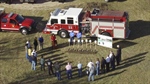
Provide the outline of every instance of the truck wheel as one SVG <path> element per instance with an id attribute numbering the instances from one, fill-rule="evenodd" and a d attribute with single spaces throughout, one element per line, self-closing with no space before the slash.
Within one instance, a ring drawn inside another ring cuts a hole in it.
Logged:
<path id="1" fill-rule="evenodd" d="M 59 36 L 62 38 L 67 38 L 68 36 L 68 32 L 64 30 L 62 30 L 59 32 Z"/>
<path id="2" fill-rule="evenodd" d="M 103 32 L 102 35 L 108 36 L 112 36 L 107 32 Z"/>
<path id="3" fill-rule="evenodd" d="M 21 31 L 21 32 L 23 35 L 27 35 L 28 34 L 28 30 L 26 28 L 22 28 Z"/>

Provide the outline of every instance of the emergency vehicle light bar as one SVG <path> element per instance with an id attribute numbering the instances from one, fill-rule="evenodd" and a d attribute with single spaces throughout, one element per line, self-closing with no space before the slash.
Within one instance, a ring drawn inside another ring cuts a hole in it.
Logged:
<path id="1" fill-rule="evenodd" d="M 54 13 L 53 11 L 52 14 L 52 15 L 57 16 L 61 10 L 62 9 L 57 9 L 59 8 L 55 9 Z"/>
<path id="2" fill-rule="evenodd" d="M 8 16 L 10 18 L 14 13 L 11 12 Z"/>

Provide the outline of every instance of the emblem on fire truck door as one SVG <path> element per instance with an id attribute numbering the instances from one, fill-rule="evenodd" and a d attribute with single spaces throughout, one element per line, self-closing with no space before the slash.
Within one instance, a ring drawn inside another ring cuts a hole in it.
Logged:
<path id="1" fill-rule="evenodd" d="M 55 29 L 55 26 L 52 28 Z"/>
<path id="2" fill-rule="evenodd" d="M 11 26 L 14 27 L 14 25 Z"/>
<path id="3" fill-rule="evenodd" d="M 68 28 L 71 29 L 72 29 L 72 26 L 69 25 Z"/>

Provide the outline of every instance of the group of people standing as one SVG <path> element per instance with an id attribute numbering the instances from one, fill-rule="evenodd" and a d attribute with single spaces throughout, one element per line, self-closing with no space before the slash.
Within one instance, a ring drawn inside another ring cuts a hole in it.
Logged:
<path id="1" fill-rule="evenodd" d="M 61 73 L 60 72 L 61 68 L 59 63 L 57 62 L 59 61 L 57 61 L 53 63 L 52 60 L 48 59 L 46 62 L 45 59 L 42 57 L 44 56 L 41 56 L 40 63 L 41 67 L 41 71 L 44 70 L 45 72 L 45 65 L 47 65 L 48 70 L 48 74 L 51 75 L 52 75 L 56 76 L 58 80 L 61 80 Z M 53 70 L 54 70 L 54 71 L 53 72 Z"/>
<path id="2" fill-rule="evenodd" d="M 80 40 L 81 43 L 82 33 L 80 32 L 79 31 L 76 35 L 73 30 L 72 33 L 71 31 L 69 35 L 70 37 L 70 45 L 73 45 L 73 42 L 75 35 L 79 41 Z"/>
<path id="3" fill-rule="evenodd" d="M 99 58 L 97 58 L 95 63 L 90 60 L 91 61 L 87 64 L 87 68 L 86 71 L 85 71 L 88 76 L 88 81 L 92 81 L 90 80 L 94 81 L 94 77 L 95 73 L 97 75 L 104 73 L 106 73 L 110 71 L 110 69 L 113 70 L 115 70 L 115 66 L 120 64 L 121 60 L 121 48 L 118 44 L 117 47 L 118 48 L 117 51 L 116 55 L 112 52 L 114 51 L 110 51 L 109 55 L 105 58 L 103 56 L 100 61 Z M 67 75 L 68 80 L 69 79 L 72 79 L 72 67 L 71 63 L 70 64 L 69 61 L 65 67 Z M 82 69 L 83 71 L 83 66 L 81 62 L 79 61 L 77 65 L 78 73 L 78 77 L 82 77 L 83 76 L 83 72 Z"/>
<path id="4" fill-rule="evenodd" d="M 43 49 L 44 39 L 41 35 L 39 38 L 35 37 L 33 43 L 34 44 L 31 44 L 30 40 L 28 40 L 25 44 L 25 51 L 27 60 L 31 63 L 31 68 L 32 70 L 36 70 L 37 60 L 37 50 L 39 45 L 39 50 L 42 50 Z M 47 65 L 48 69 L 48 74 L 51 75 L 52 75 L 52 74 L 56 76 L 57 75 L 58 77 L 59 75 L 58 80 L 60 80 L 60 66 L 57 61 L 54 63 L 53 63 L 49 58 L 46 62 L 43 56 L 41 56 L 40 61 L 41 71 L 44 70 L 45 72 L 45 65 Z M 51 34 L 50 39 L 52 44 L 52 48 L 55 49 L 57 45 L 57 43 L 56 36 L 53 34 Z M 54 66 L 55 71 L 54 73 L 53 68 Z M 30 45 L 33 45 L 33 48 L 32 46 Z"/>
<path id="5" fill-rule="evenodd" d="M 86 74 L 88 74 L 88 81 L 94 81 L 94 76 L 95 74 L 98 75 L 102 73 L 105 73 L 110 71 L 110 69 L 111 67 L 111 70 L 115 70 L 116 63 L 118 65 L 119 65 L 121 60 L 121 48 L 118 44 L 117 47 L 117 52 L 115 56 L 113 52 L 114 51 L 110 51 L 109 56 L 108 54 L 106 58 L 102 57 L 100 61 L 98 57 L 95 63 L 93 63 L 91 59 L 90 61 L 87 65 Z M 37 47 L 39 44 L 39 50 L 43 49 L 43 46 L 44 40 L 42 36 L 38 37 L 40 38 L 35 37 L 34 39 L 33 46 L 34 44 L 34 49 L 32 49 L 30 41 L 27 41 L 25 45 L 26 54 L 26 58 L 31 62 L 31 69 L 34 70 L 36 69 L 37 61 Z M 61 80 L 61 67 L 58 61 L 57 61 L 53 63 L 52 60 L 48 59 L 46 62 L 45 59 L 42 55 L 40 59 L 41 71 L 44 70 L 45 72 L 45 65 L 47 65 L 48 70 L 48 74 L 51 75 L 52 75 L 56 76 L 58 80 Z M 72 79 L 72 66 L 70 62 L 69 61 L 65 67 L 67 76 L 68 79 Z M 83 75 L 83 66 L 81 62 L 79 61 L 77 65 L 78 73 L 78 77 L 82 77 Z M 52 44 L 52 48 L 55 49 L 57 45 L 57 40 L 55 35 L 53 34 L 52 33 L 50 37 Z M 70 33 L 70 43 L 72 44 L 75 35 L 73 31 L 71 32 Z M 79 41 L 80 40 L 81 40 L 82 35 L 81 32 L 78 32 L 76 35 Z"/>
<path id="6" fill-rule="evenodd" d="M 92 60 L 89 62 L 87 66 L 88 66 L 87 74 L 89 74 L 88 80 L 89 82 L 92 78 L 92 81 L 94 81 L 94 73 L 96 70 L 96 75 L 99 75 L 101 73 L 105 73 L 110 71 L 110 69 L 111 67 L 111 70 L 115 70 L 115 66 L 120 64 L 121 60 L 121 48 L 118 44 L 117 47 L 118 47 L 117 52 L 115 56 L 114 54 L 111 50 L 108 56 L 106 58 L 102 57 L 101 62 L 98 57 L 97 60 L 95 64 L 92 62 Z"/>
<path id="7" fill-rule="evenodd" d="M 43 44 L 44 40 L 42 36 L 40 36 L 37 40 L 37 37 L 34 38 L 34 43 L 33 41 L 34 48 L 32 48 L 30 41 L 29 39 L 25 44 L 25 50 L 27 61 L 28 59 L 30 63 L 31 61 L 32 67 L 31 65 L 32 70 L 35 70 L 36 69 L 37 61 L 37 48 L 39 44 L 39 50 L 43 49 Z"/>

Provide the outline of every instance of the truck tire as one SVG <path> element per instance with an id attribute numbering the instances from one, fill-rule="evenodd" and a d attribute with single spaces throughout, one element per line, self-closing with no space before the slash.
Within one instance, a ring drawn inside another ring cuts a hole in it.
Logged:
<path id="1" fill-rule="evenodd" d="M 66 30 L 62 30 L 59 32 L 59 36 L 62 38 L 67 38 L 68 36 L 68 32 Z"/>
<path id="2" fill-rule="evenodd" d="M 108 36 L 112 36 L 107 32 L 103 32 L 102 35 Z"/>
<path id="3" fill-rule="evenodd" d="M 28 30 L 26 28 L 22 28 L 21 31 L 21 32 L 23 35 L 27 35 L 28 34 Z"/>

